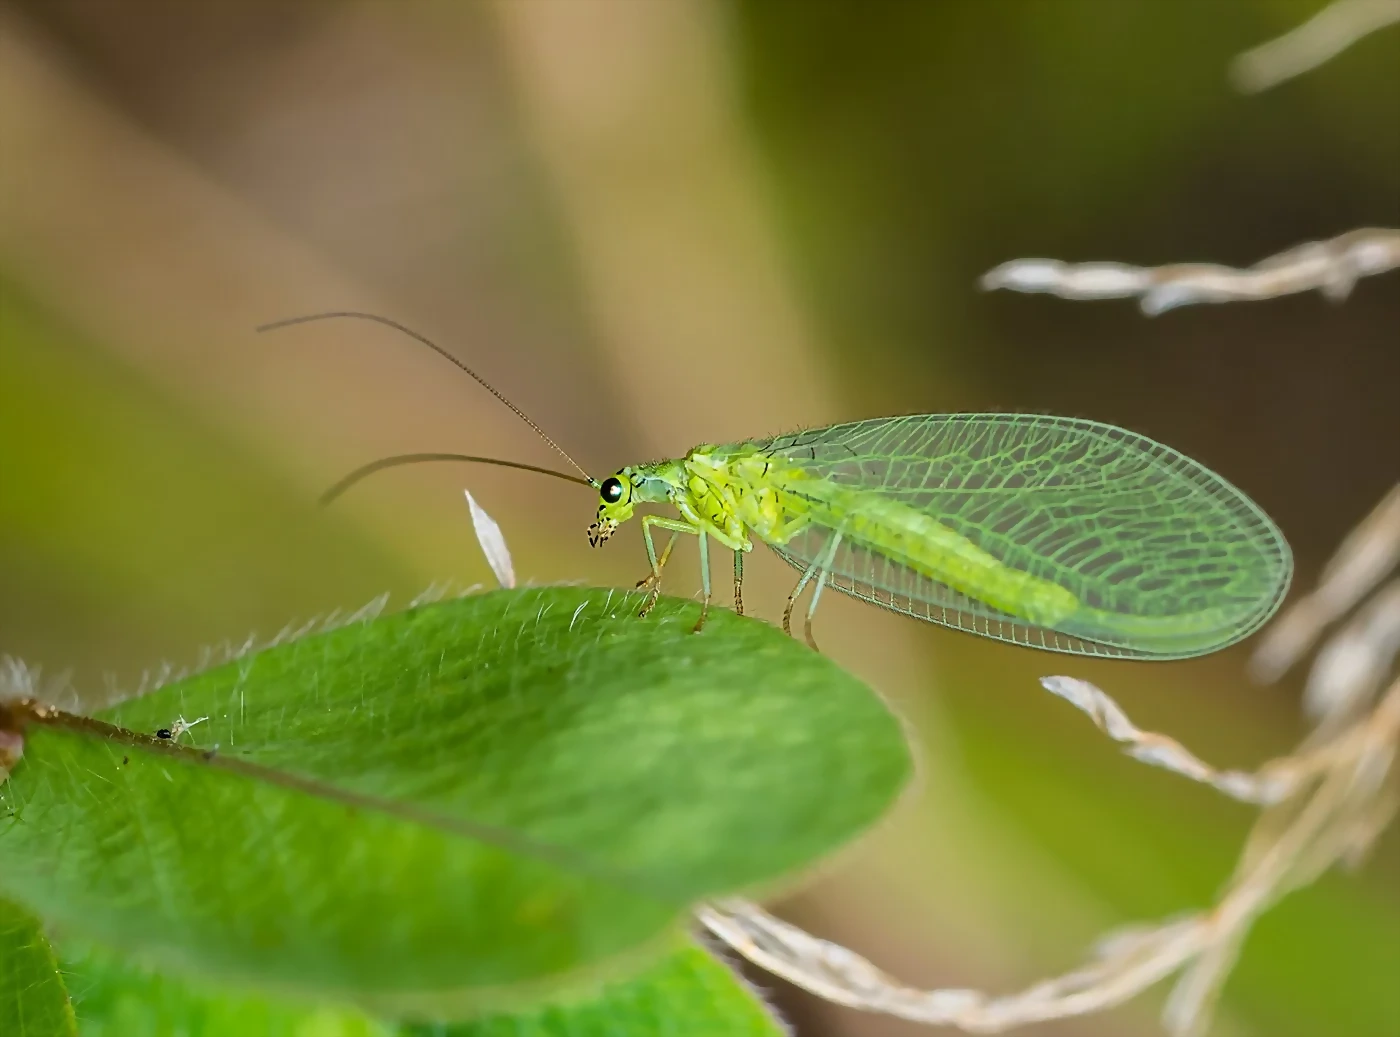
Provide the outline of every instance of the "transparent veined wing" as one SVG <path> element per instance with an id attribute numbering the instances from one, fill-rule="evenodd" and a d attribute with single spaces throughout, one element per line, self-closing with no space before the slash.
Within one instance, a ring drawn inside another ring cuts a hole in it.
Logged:
<path id="1" fill-rule="evenodd" d="M 820 560 L 831 587 L 895 611 L 999 640 L 1070 653 L 1135 658 L 1180 658 L 1211 652 L 1249 635 L 1274 613 L 1291 580 L 1291 551 L 1276 525 L 1241 491 L 1197 462 L 1148 438 L 1104 423 L 1040 415 L 966 414 L 875 419 L 800 432 L 749 445 L 776 460 L 786 460 L 792 514 L 806 514 L 810 524 L 786 542 L 770 544 L 791 565 L 805 571 Z"/>

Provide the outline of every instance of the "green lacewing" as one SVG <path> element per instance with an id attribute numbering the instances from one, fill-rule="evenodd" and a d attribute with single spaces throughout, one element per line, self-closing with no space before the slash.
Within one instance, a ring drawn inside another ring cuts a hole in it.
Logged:
<path id="1" fill-rule="evenodd" d="M 664 566 L 680 533 L 698 537 L 703 597 L 700 627 L 712 596 L 708 551 L 711 539 L 734 554 L 734 608 L 742 613 L 743 557 L 759 540 L 801 573 L 783 614 L 786 631 L 799 595 L 811 588 L 804 627 L 808 642 L 817 605 L 826 586 L 898 613 L 997 640 L 1070 654 L 1158 660 L 1186 658 L 1219 650 L 1251 634 L 1277 610 L 1291 578 L 1291 552 L 1278 527 L 1246 494 L 1204 466 L 1150 438 L 1097 421 L 1029 414 L 948 414 L 877 418 L 731 444 L 697 446 L 680 458 L 623 467 L 606 479 L 594 479 L 520 410 L 470 368 L 416 332 L 375 314 L 336 311 L 277 322 L 261 330 L 334 317 L 354 317 L 389 325 L 437 351 L 487 388 L 578 470 L 582 477 L 530 465 L 462 454 L 410 454 L 381 459 L 352 472 L 324 495 L 328 502 L 372 472 L 396 465 L 443 460 L 496 464 L 550 475 L 596 489 L 600 502 L 588 535 L 594 547 L 606 541 L 640 504 L 673 505 L 679 517 L 645 514 L 640 521 L 650 566 L 642 615 L 655 603 Z M 652 536 L 656 528 L 672 534 L 659 554 Z"/>

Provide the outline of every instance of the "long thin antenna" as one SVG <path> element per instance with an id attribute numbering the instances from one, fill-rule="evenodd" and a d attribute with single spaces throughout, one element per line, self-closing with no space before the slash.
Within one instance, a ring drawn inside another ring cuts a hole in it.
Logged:
<path id="1" fill-rule="evenodd" d="M 471 377 L 519 417 L 586 479 L 589 486 L 596 485 L 591 476 L 537 424 L 503 394 L 466 364 L 420 333 L 392 319 L 372 313 L 353 311 L 331 311 L 289 318 L 261 325 L 254 330 L 260 333 L 315 321 L 338 318 L 360 319 L 379 323 L 399 331 L 428 347 Z M 504 464 L 508 462 L 494 462 Z"/>
<path id="2" fill-rule="evenodd" d="M 548 475 L 573 483 L 596 488 L 598 484 L 592 480 L 581 479 L 569 474 L 533 465 L 492 458 L 450 453 L 416 453 L 390 456 L 363 465 L 348 474 L 323 493 L 319 501 L 322 506 L 328 505 L 364 478 L 381 470 L 398 466 L 427 462 L 452 461 L 488 464 Z"/>

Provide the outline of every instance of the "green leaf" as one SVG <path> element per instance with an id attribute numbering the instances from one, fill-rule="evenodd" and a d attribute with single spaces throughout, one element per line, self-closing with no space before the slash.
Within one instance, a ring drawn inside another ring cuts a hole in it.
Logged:
<path id="1" fill-rule="evenodd" d="M 0 899 L 0 1033 L 10 1037 L 71 1037 L 77 1033 L 72 1010 L 55 958 L 37 919 L 13 903 Z"/>
<path id="2" fill-rule="evenodd" d="M 243 983 L 269 983 L 302 997 L 352 1002 L 389 1015 L 441 1018 L 534 995 L 573 971 L 623 968 L 675 929 L 695 901 L 784 879 L 851 838 L 882 814 L 908 779 L 910 763 L 900 724 L 859 681 L 766 624 L 717 610 L 699 635 L 694 604 L 665 598 L 645 621 L 635 616 L 641 597 L 578 587 L 488 593 L 361 623 L 262 651 L 120 706 L 98 721 L 31 716 L 22 759 L 1 793 L 13 816 L 0 824 L 0 887 L 50 920 L 151 961 Z M 180 718 L 208 717 L 175 746 L 150 736 Z"/>
<path id="3" fill-rule="evenodd" d="M 299 1007 L 258 996 L 218 990 L 176 977 L 157 975 L 92 948 L 63 956 L 73 990 L 81 1037 L 341 1037 L 652 1037 L 663 1033 L 670 1037 L 780 1037 L 785 1032 L 760 1002 L 728 968 L 688 941 L 635 976 L 577 992 L 567 1000 L 515 1014 L 492 1014 L 469 1022 L 396 1026 L 378 1023 L 351 1011 Z"/>
<path id="4" fill-rule="evenodd" d="M 253 994 L 212 989 L 174 976 L 158 974 L 126 961 L 107 951 L 91 947 L 79 949 L 63 946 L 63 965 L 71 986 L 80 1037 L 394 1037 L 397 1027 L 375 1022 L 352 1010 L 296 1006 Z"/>
<path id="5" fill-rule="evenodd" d="M 403 1027 L 402 1037 L 653 1037 L 662 1033 L 669 1037 L 782 1037 L 787 1032 L 729 969 L 698 947 L 691 944 L 666 957 L 634 978 L 605 985 L 591 997 L 515 1015 L 495 1015 L 465 1023 Z"/>

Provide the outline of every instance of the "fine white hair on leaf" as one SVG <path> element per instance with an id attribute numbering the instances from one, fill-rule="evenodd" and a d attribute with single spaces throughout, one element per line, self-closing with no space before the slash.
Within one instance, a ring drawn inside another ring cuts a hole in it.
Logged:
<path id="1" fill-rule="evenodd" d="M 389 596 L 386 591 L 345 617 L 344 625 L 348 626 L 359 623 L 367 623 L 377 618 L 382 613 L 388 602 Z"/>
<path id="2" fill-rule="evenodd" d="M 1070 263 L 1054 259 L 1032 258 L 1011 260 L 990 270 L 979 281 L 984 290 L 1006 289 L 1026 293 L 1049 293 L 1066 299 L 1085 300 L 1139 297 L 1141 310 L 1154 316 L 1183 305 L 1269 299 L 1316 289 L 1336 302 L 1346 298 L 1358 279 L 1400 267 L 1400 229 L 1361 228 L 1328 240 L 1303 243 L 1242 269 L 1211 263 L 1186 263 L 1147 267 L 1111 262 Z"/>
<path id="3" fill-rule="evenodd" d="M 450 587 L 449 583 L 434 581 L 407 602 L 408 609 L 414 609 L 443 600 L 447 594 Z"/>
<path id="4" fill-rule="evenodd" d="M 27 673 L 32 692 L 22 697 L 33 698 L 71 713 L 90 713 L 150 694 L 192 675 L 230 663 L 243 664 L 256 653 L 320 633 L 328 633 L 354 625 L 370 622 L 382 615 L 389 602 L 389 593 L 383 593 L 351 612 L 338 609 L 326 615 L 316 616 L 300 623 L 290 623 L 269 638 L 261 638 L 253 632 L 237 645 L 226 639 L 221 643 L 203 646 L 198 650 L 194 664 L 178 666 L 168 661 L 144 671 L 135 683 L 123 685 L 115 674 L 105 671 L 101 676 L 103 692 L 79 695 L 68 670 L 39 682 L 39 667 L 27 667 L 20 661 L 0 656 L 0 703 L 14 686 L 21 672 Z M 433 584 L 407 604 L 410 609 L 452 597 L 466 596 L 479 590 L 479 586 L 458 590 L 451 581 Z"/>
<path id="5" fill-rule="evenodd" d="M 78 696 L 72 681 L 72 671 L 65 670 L 50 676 L 45 675 L 41 666 L 26 664 L 23 660 L 9 656 L 0 656 L 0 703 L 28 699 L 71 712 L 77 708 Z"/>
<path id="6" fill-rule="evenodd" d="M 484 554 L 501 587 L 509 589 L 517 586 L 511 556 L 503 534 L 497 522 L 483 509 L 468 490 L 464 492 L 469 507 L 475 532 Z"/>
<path id="7" fill-rule="evenodd" d="M 1241 54 L 1232 64 L 1231 75 L 1238 88 L 1246 92 L 1260 92 L 1316 68 L 1368 35 L 1400 20 L 1400 0 L 1336 0 L 1309 20 L 1287 33 Z"/>
<path id="8" fill-rule="evenodd" d="M 25 664 L 22 660 L 9 656 L 0 656 L 0 703 L 25 699 L 37 698 L 41 680 L 41 672 L 39 668 Z"/>

